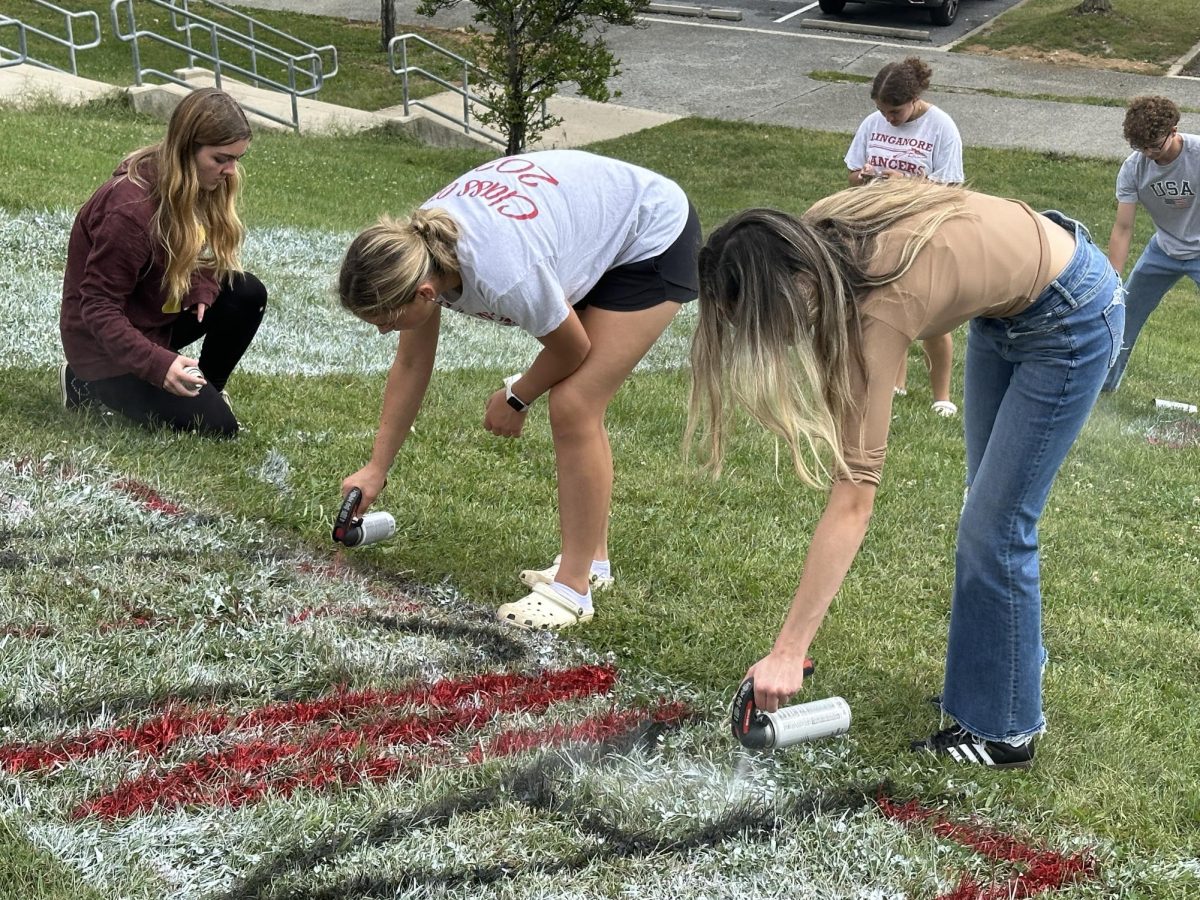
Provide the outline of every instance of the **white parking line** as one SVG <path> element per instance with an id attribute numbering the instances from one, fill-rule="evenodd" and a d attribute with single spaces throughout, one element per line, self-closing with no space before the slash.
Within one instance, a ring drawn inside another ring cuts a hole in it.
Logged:
<path id="1" fill-rule="evenodd" d="M 795 16 L 812 9 L 818 5 L 818 2 L 814 2 L 793 11 L 773 21 L 777 24 L 787 21 Z"/>

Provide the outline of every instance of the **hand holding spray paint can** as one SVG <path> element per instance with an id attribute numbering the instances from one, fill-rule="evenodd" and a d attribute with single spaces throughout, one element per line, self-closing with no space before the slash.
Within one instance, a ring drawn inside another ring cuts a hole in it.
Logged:
<path id="1" fill-rule="evenodd" d="M 851 712 L 847 703 L 841 696 L 790 706 L 768 714 L 755 705 L 753 678 L 747 678 L 740 686 L 734 698 L 731 717 L 733 734 L 748 749 L 782 749 L 801 742 L 817 740 L 846 733 L 851 725 Z"/>
<path id="2" fill-rule="evenodd" d="M 354 486 L 346 495 L 335 520 L 332 532 L 332 539 L 348 547 L 362 546 L 389 538 L 394 535 L 396 528 L 394 517 L 388 512 L 374 512 L 361 517 L 355 517 L 354 513 L 362 497 L 362 490 Z"/>
<path id="3" fill-rule="evenodd" d="M 196 380 L 188 384 L 188 388 L 192 391 L 193 394 L 198 394 L 206 380 L 200 368 L 196 366 L 188 366 L 183 369 L 184 374 Z"/>

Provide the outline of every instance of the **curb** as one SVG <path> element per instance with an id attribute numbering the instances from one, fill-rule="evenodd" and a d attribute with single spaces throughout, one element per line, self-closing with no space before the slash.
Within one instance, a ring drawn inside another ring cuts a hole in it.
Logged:
<path id="1" fill-rule="evenodd" d="M 732 21 L 742 21 L 742 14 L 741 10 L 712 7 L 705 7 L 683 4 L 650 2 L 645 9 L 645 13 L 669 15 L 697 18 L 708 18 Z"/>
<path id="2" fill-rule="evenodd" d="M 1173 64 L 1168 69 L 1165 74 L 1168 77 L 1180 76 L 1184 69 L 1190 66 L 1191 63 L 1200 57 L 1200 42 L 1197 42 L 1192 48 L 1187 51 Z M 1193 77 L 1191 76 L 1181 76 L 1184 77 Z"/>
<path id="3" fill-rule="evenodd" d="M 917 41 L 932 42 L 931 34 L 927 31 L 886 26 L 877 26 L 821 19 L 804 19 L 799 23 L 801 29 L 810 30 L 821 30 L 886 37 L 891 37 Z"/>

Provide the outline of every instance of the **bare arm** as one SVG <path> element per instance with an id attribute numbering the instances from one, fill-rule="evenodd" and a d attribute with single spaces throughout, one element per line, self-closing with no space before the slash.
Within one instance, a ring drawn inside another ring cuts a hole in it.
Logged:
<path id="1" fill-rule="evenodd" d="M 834 486 L 810 544 L 802 576 L 787 617 L 771 652 L 746 673 L 754 677 L 756 702 L 766 711 L 774 711 L 803 685 L 803 660 L 818 629 L 859 550 L 869 524 L 877 489 L 875 485 L 838 481 Z"/>
<path id="2" fill-rule="evenodd" d="M 1118 273 L 1122 273 L 1128 257 L 1136 216 L 1137 203 L 1119 202 L 1115 221 L 1110 235 L 1108 249 L 1108 258 L 1112 266 Z"/>
<path id="3" fill-rule="evenodd" d="M 389 372 L 384 392 L 379 424 L 370 460 L 367 465 L 344 480 L 342 486 L 343 495 L 355 486 L 362 490 L 363 496 L 357 511 L 360 515 L 370 506 L 385 484 L 390 467 L 410 431 L 421 406 L 430 381 L 437 349 L 440 320 L 440 308 L 436 308 L 419 328 L 400 332 L 396 355 Z"/>
<path id="4" fill-rule="evenodd" d="M 543 348 L 528 369 L 512 386 L 512 392 L 528 405 L 577 370 L 591 350 L 590 340 L 576 312 L 572 309 L 559 327 L 538 339 Z M 519 435 L 524 424 L 525 414 L 516 412 L 507 404 L 504 390 L 498 390 L 489 399 L 485 413 L 484 428 L 495 435 L 514 437 Z"/>

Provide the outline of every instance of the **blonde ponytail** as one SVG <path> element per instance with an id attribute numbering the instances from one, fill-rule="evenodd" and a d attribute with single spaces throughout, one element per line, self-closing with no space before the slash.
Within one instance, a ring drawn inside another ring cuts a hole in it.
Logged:
<path id="1" fill-rule="evenodd" d="M 436 276 L 458 276 L 457 243 L 461 233 L 457 223 L 443 208 L 417 209 L 408 219 L 399 220 L 386 216 L 356 235 L 346 253 L 341 266 L 338 285 L 340 302 L 349 311 L 360 318 L 369 319 L 391 314 L 412 302 L 420 285 Z"/>

